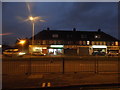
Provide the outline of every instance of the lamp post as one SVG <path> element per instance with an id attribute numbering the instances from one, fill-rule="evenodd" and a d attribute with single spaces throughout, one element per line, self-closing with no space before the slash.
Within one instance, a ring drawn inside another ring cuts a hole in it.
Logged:
<path id="1" fill-rule="evenodd" d="M 35 30 L 35 22 L 40 21 L 40 22 L 44 22 L 46 21 L 41 19 L 43 18 L 39 16 L 33 17 L 34 16 L 29 16 L 27 20 L 31 21 L 32 25 L 32 42 L 31 40 L 32 44 L 31 42 L 32 46 L 32 49 L 34 44 L 35 46 L 35 44 L 34 40 L 35 42 L 34 37 L 35 32 L 34 34 Z"/>
<path id="2" fill-rule="evenodd" d="M 34 17 L 30 16 L 29 19 L 32 23 L 32 45 L 34 45 L 34 28 L 35 30 L 34 19 L 35 21 Z"/>

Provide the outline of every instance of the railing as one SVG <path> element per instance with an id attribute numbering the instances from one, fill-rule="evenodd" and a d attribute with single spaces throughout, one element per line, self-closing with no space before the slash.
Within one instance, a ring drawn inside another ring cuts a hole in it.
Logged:
<path id="1" fill-rule="evenodd" d="M 84 57 L 82 58 L 20 58 L 5 60 L 3 58 L 2 65 L 2 71 L 3 75 L 20 74 L 25 74 L 42 73 L 71 73 L 88 72 L 97 73 L 95 74 L 100 73 L 120 73 L 120 63 L 119 58 L 115 57 L 88 57 L 84 58 Z"/>

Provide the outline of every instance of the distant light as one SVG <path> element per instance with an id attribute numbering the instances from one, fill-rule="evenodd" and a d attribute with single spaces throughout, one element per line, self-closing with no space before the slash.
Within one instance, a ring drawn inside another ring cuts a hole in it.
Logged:
<path id="1" fill-rule="evenodd" d="M 61 48 L 65 46 L 61 45 L 50 45 L 50 47 L 57 47 Z"/>
<path id="2" fill-rule="evenodd" d="M 25 40 L 21 40 L 20 39 L 19 44 L 23 44 L 27 41 Z"/>
<path id="3" fill-rule="evenodd" d="M 27 53 L 21 52 L 20 51 L 19 55 L 23 55 Z"/>
<path id="4" fill-rule="evenodd" d="M 107 48 L 107 46 L 105 45 L 93 45 L 92 48 Z"/>
<path id="5" fill-rule="evenodd" d="M 0 48 L 2 48 L 2 45 L 0 45 Z"/>

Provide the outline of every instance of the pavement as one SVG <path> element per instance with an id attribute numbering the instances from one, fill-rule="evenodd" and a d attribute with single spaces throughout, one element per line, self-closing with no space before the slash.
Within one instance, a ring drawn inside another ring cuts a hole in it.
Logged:
<path id="1" fill-rule="evenodd" d="M 88 73 L 82 72 L 83 73 L 78 72 L 80 73 L 64 73 L 66 74 L 58 73 L 47 73 L 49 74 L 36 73 L 29 75 L 3 75 L 2 80 L 3 80 L 2 85 L 3 85 L 3 89 L 9 88 L 9 89 L 13 88 L 11 89 L 20 88 L 36 88 L 53 87 L 62 87 L 67 86 L 80 85 L 84 85 L 101 84 L 113 84 L 120 83 L 120 76 L 119 76 L 120 74 L 110 73 L 100 73 L 96 74 L 94 73 L 90 73 L 86 72 Z"/>

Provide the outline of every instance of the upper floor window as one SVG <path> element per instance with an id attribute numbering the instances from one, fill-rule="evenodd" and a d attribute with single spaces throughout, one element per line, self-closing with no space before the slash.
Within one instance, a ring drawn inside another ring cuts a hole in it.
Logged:
<path id="1" fill-rule="evenodd" d="M 83 34 L 82 33 L 81 38 L 87 38 L 87 35 Z"/>
<path id="2" fill-rule="evenodd" d="M 72 38 L 72 35 L 68 34 L 67 37 L 68 38 Z"/>
<path id="3" fill-rule="evenodd" d="M 90 45 L 90 41 L 87 41 L 87 45 Z"/>
<path id="4" fill-rule="evenodd" d="M 118 46 L 118 42 L 116 40 L 115 45 Z"/>
<path id="5" fill-rule="evenodd" d="M 52 37 L 54 38 L 58 38 L 58 34 L 53 34 Z"/>
<path id="6" fill-rule="evenodd" d="M 96 39 L 101 37 L 99 36 L 101 35 L 95 35 L 94 38 L 96 38 Z"/>

